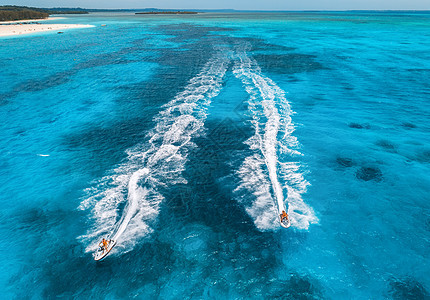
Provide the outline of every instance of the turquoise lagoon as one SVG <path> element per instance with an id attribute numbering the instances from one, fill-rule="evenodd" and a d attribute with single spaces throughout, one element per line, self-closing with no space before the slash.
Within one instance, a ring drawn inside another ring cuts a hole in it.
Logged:
<path id="1" fill-rule="evenodd" d="M 132 14 L 96 14 L 69 17 L 51 22 L 95 24 L 95 28 L 70 30 L 61 35 L 46 33 L 0 39 L 0 126 L 1 264 L 0 282 L 3 299 L 52 299 L 56 298 L 101 299 L 421 299 L 430 298 L 430 68 L 430 15 L 425 12 L 289 12 L 281 13 L 209 13 L 187 16 L 136 16 Z M 96 264 L 91 255 L 102 237 L 113 236 L 119 243 L 104 261 Z M 277 220 L 280 207 L 288 210 L 292 226 L 282 230 Z"/>

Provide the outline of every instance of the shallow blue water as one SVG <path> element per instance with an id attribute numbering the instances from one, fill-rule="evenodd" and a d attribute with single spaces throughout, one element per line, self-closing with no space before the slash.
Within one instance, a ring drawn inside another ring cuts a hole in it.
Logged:
<path id="1" fill-rule="evenodd" d="M 0 114 L 2 122 L 0 129 L 1 264 L 0 284 L 5 298 L 134 298 L 141 299 L 214 298 L 285 298 L 424 299 L 429 297 L 430 172 L 430 15 L 426 13 L 344 13 L 295 13 L 205 14 L 194 16 L 136 16 L 129 14 L 98 14 L 70 17 L 52 22 L 94 24 L 95 28 L 70 30 L 61 35 L 47 33 L 0 39 Z M 90 256 L 101 238 L 111 235 L 119 241 L 112 254 L 99 264 Z M 277 219 L 279 207 L 287 209 L 293 226 L 282 230 Z"/>

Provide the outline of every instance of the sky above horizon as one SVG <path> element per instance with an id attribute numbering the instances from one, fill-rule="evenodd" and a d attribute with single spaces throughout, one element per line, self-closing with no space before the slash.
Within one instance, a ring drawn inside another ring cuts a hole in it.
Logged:
<path id="1" fill-rule="evenodd" d="M 179 1 L 171 0 L 106 0 L 10 0 L 6 1 L 0 0 L 0 5 L 20 5 L 40 7 L 71 7 L 94 8 L 157 8 L 164 9 L 168 8 L 189 9 L 231 9 L 254 10 L 348 10 L 352 9 L 385 10 L 430 10 L 430 0 L 396 0 L 392 1 L 384 0 L 327 0 L 323 2 L 319 0 L 304 0 L 300 1 L 276 0 L 234 0 L 236 1 L 226 0 L 211 1 L 207 0 L 183 0 Z"/>

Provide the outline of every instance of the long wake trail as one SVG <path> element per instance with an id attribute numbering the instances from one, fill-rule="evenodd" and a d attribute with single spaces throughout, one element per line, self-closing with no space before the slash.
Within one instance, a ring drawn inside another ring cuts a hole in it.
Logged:
<path id="1" fill-rule="evenodd" d="M 256 225 L 259 229 L 266 230 L 275 228 L 279 226 L 279 215 L 284 209 L 288 212 L 292 226 L 301 229 L 307 229 L 310 223 L 316 223 L 317 219 L 312 210 L 303 200 L 301 195 L 306 192 L 308 184 L 300 170 L 300 164 L 293 159 L 301 155 L 298 149 L 298 141 L 293 134 L 294 128 L 291 116 L 293 112 L 285 96 L 285 92 L 269 78 L 263 75 L 256 61 L 248 56 L 245 47 L 237 50 L 233 72 L 237 78 L 241 80 L 249 96 L 248 105 L 255 131 L 254 135 L 246 142 L 252 151 L 252 155 L 246 157 L 238 172 L 241 182 L 236 191 L 248 190 L 253 193 L 255 197 L 252 201 L 246 195 L 241 197 L 247 212 L 253 218 Z"/>
<path id="2" fill-rule="evenodd" d="M 93 222 L 92 228 L 80 238 L 87 246 L 86 251 L 94 251 L 101 238 L 108 236 L 116 241 L 125 252 L 131 250 L 137 241 L 151 233 L 159 212 L 159 207 L 164 198 L 160 190 L 165 187 L 179 183 L 187 183 L 182 175 L 189 151 L 196 146 L 191 140 L 202 134 L 208 108 L 212 99 L 218 95 L 222 87 L 222 83 L 229 63 L 228 53 L 220 49 L 217 54 L 208 61 L 203 68 L 175 98 L 163 106 L 161 112 L 154 118 L 155 126 L 147 135 L 148 141 L 127 150 L 127 157 L 124 162 L 98 181 L 93 187 L 86 190 L 87 195 L 81 204 L 79 209 L 91 209 Z"/>

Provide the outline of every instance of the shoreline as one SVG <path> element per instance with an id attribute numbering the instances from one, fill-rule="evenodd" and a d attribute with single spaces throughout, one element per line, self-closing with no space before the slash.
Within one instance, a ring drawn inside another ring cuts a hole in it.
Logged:
<path id="1" fill-rule="evenodd" d="M 18 22 L 8 25 L 0 25 L 0 37 L 9 37 L 22 35 L 26 35 L 30 34 L 51 31 L 61 31 L 69 29 L 88 28 L 96 27 L 94 25 L 78 24 L 23 24 Z M 37 22 L 37 20 L 33 20 L 30 22 Z"/>
<path id="2" fill-rule="evenodd" d="M 22 20 L 4 21 L 0 21 L 0 24 L 11 24 L 20 23 L 35 22 L 39 22 L 50 21 L 54 20 L 65 19 L 64 17 L 47 17 L 49 18 L 41 19 L 28 19 Z"/>

